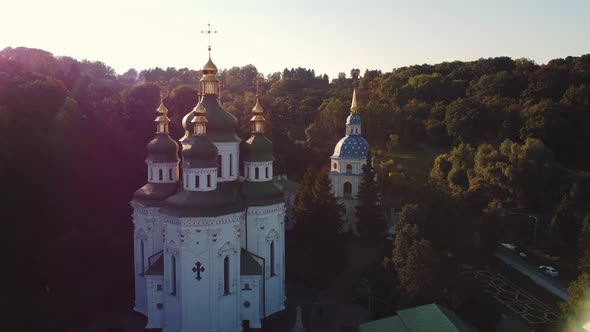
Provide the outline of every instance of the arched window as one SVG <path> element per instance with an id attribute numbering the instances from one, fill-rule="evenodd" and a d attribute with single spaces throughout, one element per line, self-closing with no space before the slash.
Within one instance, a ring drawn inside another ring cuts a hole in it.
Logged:
<path id="1" fill-rule="evenodd" d="M 333 163 L 333 169 L 337 169 L 337 163 Z"/>
<path id="2" fill-rule="evenodd" d="M 259 168 L 257 167 L 255 167 L 255 179 L 259 179 Z"/>
<path id="3" fill-rule="evenodd" d="M 149 179 L 152 180 L 153 180 L 153 168 L 150 167 L 149 172 L 150 170 L 149 174 L 150 172 Z"/>
<path id="4" fill-rule="evenodd" d="M 265 167 L 265 178 L 268 179 L 269 177 L 269 167 L 267 167 L 269 166 Z"/>
<path id="5" fill-rule="evenodd" d="M 352 187 L 351 183 L 347 182 L 345 182 L 343 186 L 343 194 L 345 198 L 351 198 L 352 196 Z"/>
<path id="6" fill-rule="evenodd" d="M 172 255 L 171 258 L 171 294 L 174 295 L 176 294 L 177 284 L 177 278 L 176 273 L 177 275 L 176 259 L 174 255 Z"/>
<path id="7" fill-rule="evenodd" d="M 229 156 L 229 176 L 233 176 L 233 157 L 231 153 Z"/>
<path id="8" fill-rule="evenodd" d="M 163 170 L 161 169 L 159 169 L 159 181 L 162 181 L 163 179 Z"/>
<path id="9" fill-rule="evenodd" d="M 142 240 L 140 240 L 140 275 L 144 275 L 143 274 L 145 270 L 145 248 L 144 241 Z"/>
<path id="10" fill-rule="evenodd" d="M 227 255 L 224 259 L 224 295 L 230 294 L 230 273 L 229 269 L 230 269 L 229 261 L 229 257 Z"/>
<path id="11" fill-rule="evenodd" d="M 209 173 L 207 176 L 207 187 L 211 187 L 211 176 Z"/>
<path id="12" fill-rule="evenodd" d="M 195 175 L 195 188 L 199 188 L 200 186 L 200 180 L 199 175 Z"/>
<path id="13" fill-rule="evenodd" d="M 250 169 L 248 165 L 246 168 L 246 178 L 250 178 L 250 172 L 249 174 Z"/>
<path id="14" fill-rule="evenodd" d="M 169 180 L 173 180 L 172 178 L 173 176 L 173 172 L 171 167 L 169 170 Z"/>
<path id="15" fill-rule="evenodd" d="M 347 164 L 346 167 L 346 173 L 348 174 L 352 174 L 352 166 L 351 164 Z"/>
<path id="16" fill-rule="evenodd" d="M 270 275 L 272 276 L 276 275 L 275 270 L 275 248 L 274 241 L 271 241 L 270 248 Z"/>
<path id="17" fill-rule="evenodd" d="M 217 167 L 217 178 L 222 177 L 222 156 L 220 155 L 218 155 L 217 162 L 218 166 Z"/>

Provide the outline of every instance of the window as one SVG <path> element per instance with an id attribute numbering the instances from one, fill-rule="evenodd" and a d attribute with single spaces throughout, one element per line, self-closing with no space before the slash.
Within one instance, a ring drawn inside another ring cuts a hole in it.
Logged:
<path id="1" fill-rule="evenodd" d="M 159 169 L 159 181 L 162 181 L 163 179 L 163 170 L 161 169 Z"/>
<path id="2" fill-rule="evenodd" d="M 173 176 L 173 172 L 171 167 L 169 170 L 169 180 L 173 180 L 172 178 Z"/>
<path id="3" fill-rule="evenodd" d="M 162 291 L 162 284 L 157 284 L 156 287 L 157 292 L 158 291 Z"/>
<path id="4" fill-rule="evenodd" d="M 140 275 L 143 275 L 145 268 L 145 248 L 144 241 L 142 240 L 140 240 Z"/>
<path id="5" fill-rule="evenodd" d="M 229 176 L 233 176 L 233 161 L 232 163 L 233 157 L 231 153 L 229 156 Z"/>
<path id="6" fill-rule="evenodd" d="M 255 167 L 255 179 L 259 179 L 259 168 L 257 167 Z"/>
<path id="7" fill-rule="evenodd" d="M 227 255 L 224 259 L 224 295 L 230 294 L 230 274 L 229 267 L 230 269 L 229 262 L 229 258 Z"/>
<path id="8" fill-rule="evenodd" d="M 347 164 L 346 167 L 346 173 L 348 174 L 352 174 L 352 166 L 351 164 Z"/>
<path id="9" fill-rule="evenodd" d="M 352 187 L 351 183 L 347 182 L 345 182 L 343 186 L 343 196 L 346 198 L 351 198 L 352 196 Z"/>
<path id="10" fill-rule="evenodd" d="M 217 162 L 217 176 L 218 178 L 222 177 L 222 156 L 220 155 L 218 155 Z"/>
<path id="11" fill-rule="evenodd" d="M 200 180 L 199 175 L 195 175 L 195 188 L 199 188 L 200 186 Z"/>
<path id="12" fill-rule="evenodd" d="M 149 179 L 152 180 L 153 180 L 153 168 L 150 167 L 149 172 L 150 170 L 149 174 L 150 172 Z"/>
<path id="13" fill-rule="evenodd" d="M 337 165 L 335 162 L 333 165 L 333 169 L 337 169 Z"/>
<path id="14" fill-rule="evenodd" d="M 272 276 L 276 275 L 275 270 L 275 251 L 274 241 L 271 241 L 270 248 L 270 275 Z"/>
<path id="15" fill-rule="evenodd" d="M 240 168 L 239 166 L 240 172 L 240 176 L 244 177 L 245 169 L 244 171 L 245 167 L 243 162 L 240 162 Z"/>
<path id="16" fill-rule="evenodd" d="M 209 173 L 207 176 L 207 187 L 211 187 L 211 176 Z"/>
<path id="17" fill-rule="evenodd" d="M 249 172 L 250 170 L 248 165 L 246 168 L 246 178 L 250 178 L 250 173 Z"/>
<path id="18" fill-rule="evenodd" d="M 177 278 L 176 273 L 177 275 L 176 259 L 174 255 L 172 255 L 171 258 L 171 294 L 174 295 L 176 294 L 177 286 Z"/>
<path id="19" fill-rule="evenodd" d="M 265 167 L 265 178 L 267 178 L 268 180 L 269 176 L 269 167 L 267 167 L 269 166 Z"/>
<path id="20" fill-rule="evenodd" d="M 184 174 L 184 187 L 187 188 L 188 188 L 188 178 L 187 174 Z"/>

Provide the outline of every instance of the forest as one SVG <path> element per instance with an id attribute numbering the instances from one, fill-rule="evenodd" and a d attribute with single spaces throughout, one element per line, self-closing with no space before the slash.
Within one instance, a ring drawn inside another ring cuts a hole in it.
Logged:
<path id="1" fill-rule="evenodd" d="M 260 99 L 268 124 L 267 136 L 273 141 L 276 172 L 301 182 L 308 167 L 326 167 L 335 144 L 344 134 L 352 90 L 356 86 L 363 131 L 374 155 L 379 189 L 385 204 L 402 211 L 399 244 L 414 248 L 415 260 L 441 260 L 432 252 L 444 250 L 467 251 L 461 239 L 478 237 L 485 246 L 495 244 L 503 230 L 496 211 L 504 210 L 539 215 L 541 226 L 534 248 L 553 255 L 568 256 L 574 261 L 572 271 L 574 302 L 588 296 L 590 264 L 590 176 L 590 54 L 538 64 L 531 60 L 496 57 L 467 62 L 457 61 L 396 68 L 389 72 L 353 69 L 332 79 L 311 69 L 299 67 L 263 75 L 252 65 L 219 70 L 222 105 L 240 119 L 239 133 L 243 139 L 249 134 L 251 110 L 255 103 L 256 81 L 260 81 Z M 0 180 L 4 191 L 4 205 L 8 210 L 3 219 L 9 264 L 9 300 L 15 308 L 12 320 L 36 330 L 60 330 L 85 326 L 101 311 L 132 307 L 133 296 L 131 194 L 146 182 L 145 145 L 154 136 L 156 108 L 162 95 L 169 110 L 171 136 L 176 140 L 184 134 L 180 119 L 197 104 L 200 68 L 155 68 L 138 71 L 132 68 L 120 75 L 101 61 L 79 60 L 31 48 L 6 48 L 0 52 Z M 405 258 L 394 250 L 390 261 L 395 263 L 402 286 L 420 272 L 402 271 Z M 439 295 L 407 285 L 409 302 L 425 302 Z M 572 303 L 562 305 L 567 319 L 581 315 Z M 434 288 L 435 263 L 432 268 L 419 277 Z M 437 224 L 431 220 L 445 214 Z"/>

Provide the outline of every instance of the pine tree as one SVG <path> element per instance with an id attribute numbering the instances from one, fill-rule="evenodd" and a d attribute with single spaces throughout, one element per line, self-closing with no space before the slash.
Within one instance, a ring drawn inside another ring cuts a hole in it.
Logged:
<path id="1" fill-rule="evenodd" d="M 358 197 L 359 203 L 356 209 L 356 215 L 358 219 L 357 229 L 361 235 L 367 237 L 375 239 L 381 235 L 385 230 L 386 223 L 382 213 L 379 201 L 379 196 L 377 186 L 375 179 L 375 171 L 372 165 L 372 155 L 370 150 L 367 155 L 367 159 L 362 168 L 363 172 L 363 176 L 360 183 Z"/>

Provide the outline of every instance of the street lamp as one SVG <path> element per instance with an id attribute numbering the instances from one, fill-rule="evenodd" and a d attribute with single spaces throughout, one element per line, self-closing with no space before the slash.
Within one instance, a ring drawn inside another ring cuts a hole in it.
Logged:
<path id="1" fill-rule="evenodd" d="M 509 212 L 505 209 L 501 209 L 500 214 L 503 218 L 504 217 L 508 215 L 519 216 L 523 216 L 534 219 L 534 225 L 533 242 L 536 243 L 537 235 L 537 229 L 538 217 L 534 215 L 522 214 L 514 212 Z"/>

